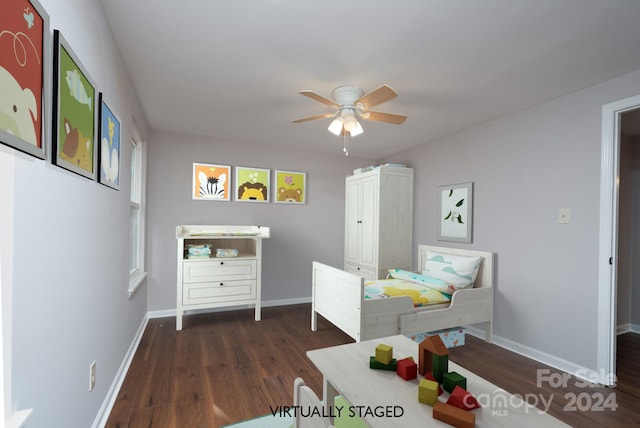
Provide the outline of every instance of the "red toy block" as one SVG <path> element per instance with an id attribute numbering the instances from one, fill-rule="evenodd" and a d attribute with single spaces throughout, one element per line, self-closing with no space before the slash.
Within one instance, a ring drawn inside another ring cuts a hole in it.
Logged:
<path id="1" fill-rule="evenodd" d="M 431 380 L 435 382 L 437 382 L 437 380 L 431 371 L 424 374 L 425 378 Z M 438 391 L 438 395 L 441 395 L 443 392 L 443 390 L 441 386 L 439 385 Z"/>
<path id="2" fill-rule="evenodd" d="M 397 361 L 397 374 L 405 380 L 408 381 L 417 378 L 417 365 L 412 358 L 405 358 Z"/>
<path id="3" fill-rule="evenodd" d="M 458 428 L 473 428 L 475 425 L 475 414 L 445 403 L 439 401 L 435 403 L 433 410 L 433 418 L 454 426 Z"/>
<path id="4" fill-rule="evenodd" d="M 469 392 L 463 388 L 456 385 L 446 403 L 467 411 L 475 409 L 481 407 L 476 398 Z"/>

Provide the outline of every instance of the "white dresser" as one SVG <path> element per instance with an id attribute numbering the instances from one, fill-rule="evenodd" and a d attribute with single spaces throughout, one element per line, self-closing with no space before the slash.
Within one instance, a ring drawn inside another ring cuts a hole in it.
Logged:
<path id="1" fill-rule="evenodd" d="M 413 214 L 413 169 L 408 168 L 383 165 L 371 171 L 353 175 L 346 178 L 344 270 L 363 276 L 367 281 L 386 277 L 388 269 L 395 268 L 411 270 L 412 258 Z"/>
<path id="2" fill-rule="evenodd" d="M 176 226 L 177 250 L 177 291 L 176 330 L 182 330 L 182 318 L 186 310 L 190 310 L 245 305 L 255 305 L 255 320 L 260 321 L 262 246 L 262 240 L 270 237 L 269 227 L 253 226 L 192 225 Z M 189 246 L 198 249 L 204 247 L 209 248 L 212 255 L 190 255 L 188 250 Z M 217 257 L 217 249 L 232 250 L 227 253 L 238 253 L 232 257 Z"/>

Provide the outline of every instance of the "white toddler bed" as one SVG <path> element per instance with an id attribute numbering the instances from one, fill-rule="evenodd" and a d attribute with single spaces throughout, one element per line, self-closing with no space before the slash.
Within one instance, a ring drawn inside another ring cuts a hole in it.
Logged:
<path id="1" fill-rule="evenodd" d="M 453 255 L 482 257 L 482 261 L 473 288 L 459 289 L 453 293 L 450 303 L 418 307 L 414 307 L 413 300 L 407 296 L 398 296 L 382 299 L 364 299 L 364 278 L 352 273 L 314 261 L 312 271 L 312 303 L 311 326 L 312 331 L 317 331 L 317 315 L 319 314 L 357 341 L 365 340 L 399 334 L 410 335 L 486 322 L 485 341 L 492 342 L 493 292 L 493 253 L 480 251 L 418 245 L 420 269 L 424 266 L 428 251 Z"/>

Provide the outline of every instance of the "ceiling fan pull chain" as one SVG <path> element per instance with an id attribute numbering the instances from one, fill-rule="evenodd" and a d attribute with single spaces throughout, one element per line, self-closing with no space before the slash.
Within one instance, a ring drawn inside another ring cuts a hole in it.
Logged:
<path id="1" fill-rule="evenodd" d="M 343 152 L 345 153 L 345 157 L 349 155 L 348 148 L 348 137 L 349 133 L 345 131 L 344 134 L 344 141 Z"/>

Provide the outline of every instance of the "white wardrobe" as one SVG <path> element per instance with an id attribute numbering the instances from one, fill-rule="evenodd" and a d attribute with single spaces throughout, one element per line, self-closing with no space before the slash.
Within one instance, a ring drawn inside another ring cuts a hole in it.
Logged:
<path id="1" fill-rule="evenodd" d="M 346 178 L 345 229 L 345 270 L 361 275 L 367 280 L 379 279 L 386 277 L 388 269 L 395 268 L 411 270 L 412 258 L 413 210 L 413 169 L 403 167 L 383 165 L 371 171 L 353 175 Z"/>

